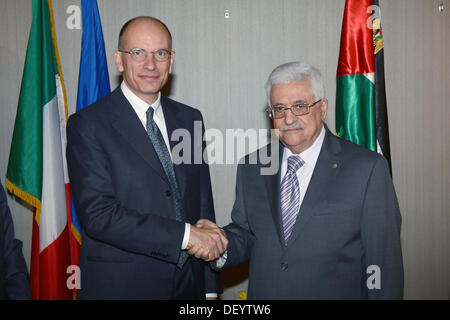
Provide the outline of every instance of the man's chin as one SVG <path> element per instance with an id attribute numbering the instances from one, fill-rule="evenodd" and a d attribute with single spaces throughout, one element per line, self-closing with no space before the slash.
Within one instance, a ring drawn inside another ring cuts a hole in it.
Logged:
<path id="1" fill-rule="evenodd" d="M 295 153 L 299 153 L 296 151 L 302 150 L 302 146 L 303 146 L 305 142 L 304 141 L 289 139 L 280 139 L 280 140 L 285 147 L 289 149 Z"/>
<path id="2" fill-rule="evenodd" d="M 140 93 L 146 95 L 154 95 L 159 93 L 161 89 L 161 86 L 155 85 L 141 85 L 139 88 Z"/>
<path id="3" fill-rule="evenodd" d="M 299 138 L 299 134 L 300 135 L 302 130 L 300 129 L 289 129 L 291 130 L 281 131 L 280 132 L 280 136 L 281 140 L 283 140 L 287 143 L 293 142 L 291 143 L 296 144 L 301 141 L 303 140 Z"/>

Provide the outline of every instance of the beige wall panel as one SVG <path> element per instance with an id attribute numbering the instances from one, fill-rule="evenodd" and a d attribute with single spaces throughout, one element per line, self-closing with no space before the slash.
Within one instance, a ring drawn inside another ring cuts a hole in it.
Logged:
<path id="1" fill-rule="evenodd" d="M 409 1 L 382 1 L 382 18 L 384 30 L 387 93 L 394 180 L 403 218 L 402 239 L 405 270 L 405 299 L 448 299 L 450 291 L 450 172 L 448 167 L 450 156 L 450 115 L 448 104 L 450 97 L 450 70 L 449 66 L 450 34 L 450 1 Z M 439 12 L 438 7 L 440 3 L 444 3 L 444 12 Z"/>

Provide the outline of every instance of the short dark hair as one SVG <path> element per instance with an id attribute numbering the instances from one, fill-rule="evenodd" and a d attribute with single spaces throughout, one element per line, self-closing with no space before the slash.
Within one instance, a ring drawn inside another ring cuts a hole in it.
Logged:
<path id="1" fill-rule="evenodd" d="M 122 27 L 119 33 L 118 44 L 118 48 L 119 50 L 123 50 L 122 45 L 122 41 L 123 35 L 130 24 L 136 20 L 143 19 L 147 19 L 155 21 L 159 23 L 165 28 L 169 35 L 170 41 L 171 44 L 172 42 L 172 36 L 170 31 L 166 25 L 160 20 L 156 18 L 149 16 L 138 16 L 127 21 Z"/>

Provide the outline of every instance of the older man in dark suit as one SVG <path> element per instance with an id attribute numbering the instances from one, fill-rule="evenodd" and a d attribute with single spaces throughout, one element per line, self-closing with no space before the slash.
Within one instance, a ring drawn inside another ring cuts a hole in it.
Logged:
<path id="1" fill-rule="evenodd" d="M 215 219 L 209 169 L 205 162 L 194 163 L 194 152 L 203 152 L 205 144 L 191 138 L 183 155 L 170 153 L 176 143 L 169 138 L 175 130 L 181 129 L 193 136 L 196 126 L 204 130 L 201 113 L 197 110 L 161 95 L 160 91 L 166 83 L 173 68 L 174 54 L 170 32 L 161 21 L 150 17 L 139 17 L 126 22 L 119 35 L 119 47 L 114 56 L 118 71 L 123 75 L 123 83 L 109 95 L 70 117 L 67 129 L 68 141 L 67 154 L 68 166 L 75 203 L 81 219 L 83 234 L 81 253 L 81 288 L 78 292 L 79 299 L 200 299 L 211 298 L 222 291 L 219 274 L 215 272 L 203 261 L 188 255 L 187 249 L 194 250 L 196 256 L 209 260 L 217 257 L 225 250 L 227 242 L 218 228 L 200 229 L 192 225 L 200 218 Z M 180 157 L 186 161 L 173 161 L 175 157 Z"/>
<path id="2" fill-rule="evenodd" d="M 253 299 L 401 299 L 403 294 L 403 270 L 400 237 L 401 218 L 396 196 L 385 157 L 334 136 L 324 124 L 328 106 L 320 73 L 317 69 L 301 62 L 295 62 L 279 66 L 271 73 L 266 86 L 270 106 L 267 111 L 275 129 L 279 130 L 280 150 L 271 156 L 279 158 L 280 168 L 274 176 L 261 174 L 268 164 L 251 163 L 252 154 L 238 165 L 235 202 L 232 212 L 232 223 L 224 228 L 230 242 L 226 254 L 214 264 L 217 269 L 224 268 L 250 260 L 248 298 Z M 266 150 L 259 150 L 258 154 L 265 154 L 274 148 L 269 146 Z M 213 226 L 211 222 L 203 220 L 197 224 Z"/>

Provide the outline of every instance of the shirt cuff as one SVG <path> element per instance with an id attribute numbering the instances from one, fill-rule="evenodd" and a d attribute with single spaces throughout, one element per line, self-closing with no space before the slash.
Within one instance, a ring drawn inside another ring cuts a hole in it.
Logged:
<path id="1" fill-rule="evenodd" d="M 184 235 L 181 249 L 184 250 L 186 250 L 189 242 L 190 234 L 190 227 L 191 225 L 189 223 L 185 223 L 185 231 Z M 216 293 L 206 293 L 206 298 L 218 298 L 218 294 Z"/>
<path id="2" fill-rule="evenodd" d="M 186 250 L 189 243 L 190 235 L 190 225 L 189 223 L 185 223 L 185 231 L 184 235 L 181 249 L 184 250 Z"/>
<path id="3" fill-rule="evenodd" d="M 229 250 L 226 250 L 218 259 L 214 261 L 216 269 L 222 269 L 226 262 L 227 258 L 227 251 Z"/>

